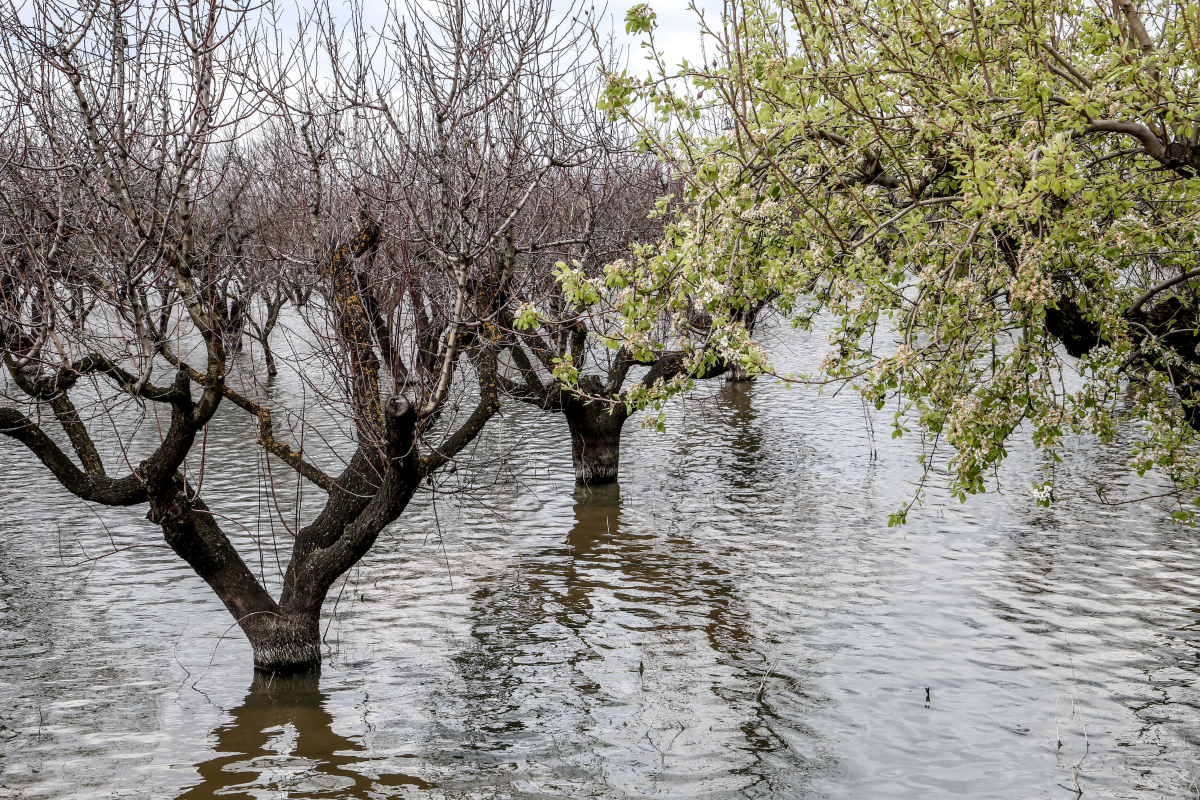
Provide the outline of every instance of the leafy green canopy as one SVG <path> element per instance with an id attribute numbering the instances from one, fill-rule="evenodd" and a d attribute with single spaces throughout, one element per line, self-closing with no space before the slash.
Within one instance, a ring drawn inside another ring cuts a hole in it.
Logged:
<path id="1" fill-rule="evenodd" d="M 945 465 L 956 497 L 983 491 L 1019 425 L 1051 455 L 1071 432 L 1113 440 L 1122 417 L 1131 416 L 1145 428 L 1129 455 L 1137 473 L 1160 468 L 1171 480 L 1177 520 L 1193 522 L 1190 500 L 1200 491 L 1200 457 L 1195 446 L 1200 420 L 1200 296 L 1196 291 L 1200 155 L 1200 7 L 1194 2 L 1127 3 L 903 0 L 728 0 L 719 25 L 701 21 L 712 62 L 667 68 L 654 47 L 655 14 L 645 4 L 629 11 L 627 29 L 643 36 L 651 74 L 610 73 L 603 106 L 639 127 L 644 145 L 675 165 L 690 187 L 661 244 L 608 267 L 604 279 L 564 278 L 578 293 L 611 298 L 630 343 L 650 350 L 668 343 L 648 340 L 649 319 L 671 318 L 670 335 L 690 346 L 694 360 L 737 359 L 753 371 L 768 370 L 767 359 L 738 320 L 740 310 L 769 300 L 803 327 L 823 312 L 837 320 L 821 373 L 796 380 L 851 381 L 878 409 L 895 402 L 894 437 L 916 428 L 924 438 L 924 473 Z M 1050 485 L 1034 483 L 1039 503 L 1052 499 Z M 688 324 L 698 313 L 713 320 L 712 329 Z M 907 505 L 891 521 L 904 521 Z"/>

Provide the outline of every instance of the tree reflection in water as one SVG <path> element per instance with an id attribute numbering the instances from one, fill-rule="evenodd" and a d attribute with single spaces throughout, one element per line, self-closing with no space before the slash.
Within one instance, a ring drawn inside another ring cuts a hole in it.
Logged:
<path id="1" fill-rule="evenodd" d="M 765 660 L 758 641 L 747 629 L 747 609 L 720 551 L 714 552 L 688 516 L 673 508 L 639 503 L 639 495 L 614 484 L 575 488 L 572 525 L 562 543 L 523 554 L 509 571 L 481 578 L 473 595 L 472 642 L 455 657 L 466 690 L 445 702 L 462 702 L 454 717 L 464 720 L 463 728 L 449 733 L 466 741 L 480 772 L 497 774 L 494 764 L 519 764 L 504 780 L 535 783 L 562 796 L 685 796 L 699 775 L 712 794 L 735 793 L 760 781 L 761 763 L 787 747 L 773 732 L 757 695 Z"/>
<path id="2" fill-rule="evenodd" d="M 329 697 L 319 690 L 320 671 L 314 671 L 288 676 L 256 671 L 250 691 L 241 706 L 231 711 L 231 720 L 215 730 L 217 757 L 197 765 L 202 781 L 179 796 L 179 800 L 202 800 L 208 798 L 246 798 L 262 796 L 263 791 L 289 798 L 367 798 L 385 793 L 384 787 L 410 785 L 421 789 L 432 788 L 427 782 L 404 774 L 383 774 L 374 780 L 352 767 L 369 762 L 366 749 L 358 742 L 333 732 L 332 717 L 325 707 Z"/>

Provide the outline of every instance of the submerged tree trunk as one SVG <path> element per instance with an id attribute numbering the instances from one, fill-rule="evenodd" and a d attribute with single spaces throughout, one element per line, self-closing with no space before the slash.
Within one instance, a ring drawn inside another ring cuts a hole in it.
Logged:
<path id="1" fill-rule="evenodd" d="M 240 297 L 234 297 L 231 302 L 229 319 L 230 327 L 231 351 L 238 353 L 242 353 L 244 342 L 244 335 L 246 324 L 246 306 Z"/>
<path id="2" fill-rule="evenodd" d="M 619 468 L 621 431 L 627 415 L 624 404 L 619 402 L 615 407 L 597 402 L 571 402 L 565 411 L 572 438 L 572 454 L 577 483 L 589 485 L 617 482 Z"/>
<path id="3" fill-rule="evenodd" d="M 268 376 L 273 377 L 277 376 L 278 372 L 275 360 L 267 338 L 263 337 L 261 341 Z"/>
<path id="4" fill-rule="evenodd" d="M 261 327 L 249 314 L 245 315 L 250 328 L 253 332 L 251 336 L 261 344 L 268 376 L 272 377 L 277 376 L 277 369 L 274 355 L 269 342 L 270 337 L 276 324 L 287 295 L 281 292 L 278 297 L 267 300 L 267 315 Z"/>
<path id="5" fill-rule="evenodd" d="M 744 367 L 739 363 L 734 363 L 730 368 L 726 378 L 726 383 L 745 383 L 752 382 L 754 379 L 750 377 Z"/>
<path id="6" fill-rule="evenodd" d="M 278 614 L 262 613 L 242 621 L 241 626 L 252 646 L 255 669 L 283 673 L 296 673 L 319 667 L 321 662 L 319 611 L 304 611 Z"/>

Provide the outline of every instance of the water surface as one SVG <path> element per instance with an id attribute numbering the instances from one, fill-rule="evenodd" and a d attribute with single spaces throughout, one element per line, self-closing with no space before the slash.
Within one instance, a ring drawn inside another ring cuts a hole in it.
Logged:
<path id="1" fill-rule="evenodd" d="M 887 516 L 915 490 L 917 442 L 870 435 L 859 400 L 848 391 L 832 398 L 763 381 L 751 386 L 710 383 L 673 407 L 665 436 L 627 424 L 620 486 L 575 490 L 565 421 L 522 406 L 508 405 L 475 454 L 502 459 L 438 478 L 333 592 L 325 612 L 327 663 L 319 677 L 254 678 L 249 649 L 215 597 L 170 551 L 155 546 L 161 534 L 136 510 L 91 509 L 52 484 L 39 464 L 11 440 L 0 447 L 0 797 L 863 798 L 1200 797 L 1200 534 L 1170 524 L 1153 504 L 1108 507 L 1095 500 L 1095 482 L 1126 498 L 1153 486 L 1119 485 L 1121 449 L 1077 441 L 1053 472 L 1059 503 L 1039 511 L 1026 490 L 1043 461 L 1020 444 L 1000 474 L 1002 489 L 960 505 L 935 493 L 905 528 L 887 528 Z M 280 569 L 270 548 L 295 522 L 295 485 L 276 461 L 268 472 L 243 412 L 226 408 L 209 435 L 205 495 L 213 509 L 240 522 L 225 526 L 269 584 Z M 820 357 L 803 334 L 771 333 L 784 368 Z M 284 400 L 301 391 L 285 374 L 270 390 Z"/>

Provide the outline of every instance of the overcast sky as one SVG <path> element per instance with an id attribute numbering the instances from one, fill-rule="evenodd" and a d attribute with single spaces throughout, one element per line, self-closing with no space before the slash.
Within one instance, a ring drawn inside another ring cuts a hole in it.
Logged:
<path id="1" fill-rule="evenodd" d="M 674 65 L 684 58 L 698 62 L 702 56 L 697 15 L 688 9 L 688 0 L 649 0 L 649 4 L 657 14 L 658 30 L 656 35 L 659 49 L 664 53 L 668 64 Z M 633 39 L 625 34 L 623 20 L 628 9 L 637 4 L 639 0 L 609 0 L 606 29 L 611 29 L 622 43 L 632 45 Z M 364 0 L 364 4 L 368 25 L 375 26 L 381 23 L 386 0 Z M 720 0 L 697 0 L 697 6 L 706 8 L 711 24 L 719 18 Z M 644 71 L 642 50 L 632 46 L 629 51 L 630 67 L 640 73 Z M 570 0 L 553 0 L 556 7 L 561 6 L 564 14 L 570 6 Z"/>
<path id="2" fill-rule="evenodd" d="M 674 65 L 684 58 L 696 62 L 701 61 L 701 46 L 697 13 L 688 9 L 688 0 L 650 0 L 649 4 L 657 14 L 658 29 L 656 35 L 658 49 L 664 53 L 668 64 Z M 630 37 L 625 37 L 623 20 L 627 9 L 636 4 L 636 0 L 610 0 L 609 14 L 614 18 L 614 28 L 619 37 L 631 42 Z M 711 25 L 719 18 L 720 3 L 713 0 L 706 2 L 697 1 L 695 5 L 705 9 Z M 631 49 L 630 54 L 630 67 L 636 70 L 643 56 L 641 50 Z"/>
<path id="3" fill-rule="evenodd" d="M 700 20 L 695 12 L 688 9 L 688 0 L 649 0 L 649 5 L 658 16 L 659 28 L 655 35 L 656 41 L 668 65 L 677 65 L 683 58 L 693 62 L 701 62 Z M 625 36 L 625 12 L 637 4 L 637 0 L 610 0 L 611 4 L 608 10 L 613 21 L 613 29 L 621 40 L 632 42 L 631 37 Z M 720 26 L 721 0 L 696 0 L 695 5 L 705 11 L 710 26 Z M 644 57 L 640 49 L 630 48 L 630 67 L 637 72 Z M 710 59 L 712 57 L 713 43 L 711 39 L 706 44 Z"/>

